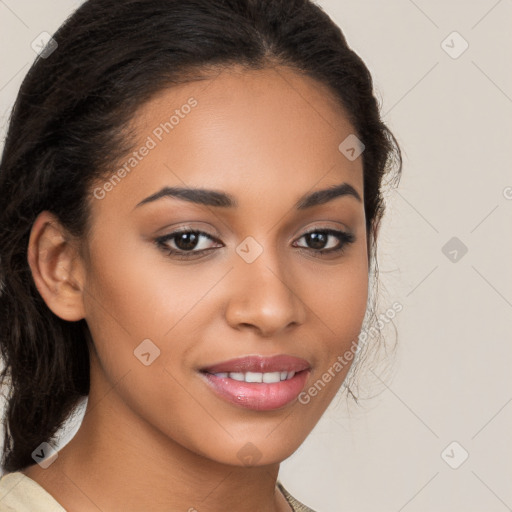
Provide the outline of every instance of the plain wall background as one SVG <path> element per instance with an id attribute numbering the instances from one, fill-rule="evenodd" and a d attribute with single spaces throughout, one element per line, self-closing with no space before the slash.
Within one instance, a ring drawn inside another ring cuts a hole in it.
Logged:
<path id="1" fill-rule="evenodd" d="M 510 372 L 512 364 L 512 110 L 512 30 L 512 2 L 508 0 L 386 0 L 320 0 L 320 4 L 340 26 L 352 48 L 363 58 L 373 75 L 384 118 L 397 137 L 404 153 L 403 177 L 399 189 L 388 195 L 388 211 L 380 238 L 379 264 L 385 289 L 383 310 L 397 300 L 404 306 L 394 321 L 399 333 L 392 378 L 386 378 L 377 397 L 350 411 L 336 399 L 302 447 L 282 465 L 280 478 L 291 493 L 317 511 L 446 512 L 499 512 L 512 509 L 512 390 Z M 43 30 L 52 33 L 81 2 L 69 0 L 0 0 L 0 123 L 3 137 L 11 108 L 21 81 L 36 56 L 30 44 Z M 66 443 L 79 425 L 74 422 L 61 442 Z M 450 468 L 460 462 L 464 450 L 470 455 L 458 469 Z M 469 47 L 455 59 L 466 41 Z M 455 236 L 455 245 L 442 248 Z M 461 256 L 463 243 L 468 252 Z"/>

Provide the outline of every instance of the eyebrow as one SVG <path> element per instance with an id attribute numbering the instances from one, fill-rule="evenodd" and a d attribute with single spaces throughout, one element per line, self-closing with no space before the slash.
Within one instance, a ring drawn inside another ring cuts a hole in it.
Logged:
<path id="1" fill-rule="evenodd" d="M 135 208 L 137 208 L 145 204 L 167 197 L 175 198 L 198 204 L 215 207 L 230 208 L 234 208 L 238 207 L 238 203 L 232 195 L 219 191 L 197 188 L 169 187 L 164 187 L 159 191 L 147 197 L 138 203 Z M 349 183 L 341 183 L 341 184 L 307 194 L 301 197 L 294 205 L 297 210 L 304 210 L 319 205 L 324 204 L 338 197 L 351 196 L 362 202 L 360 194 Z"/>

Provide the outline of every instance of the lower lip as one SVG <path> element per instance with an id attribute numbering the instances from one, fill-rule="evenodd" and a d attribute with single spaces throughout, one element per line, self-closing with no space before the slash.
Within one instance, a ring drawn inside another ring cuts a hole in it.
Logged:
<path id="1" fill-rule="evenodd" d="M 309 370 L 303 370 L 295 374 L 291 379 L 274 383 L 250 383 L 239 381 L 229 378 L 222 378 L 209 373 L 201 373 L 215 393 L 221 397 L 234 404 L 244 408 L 261 411 L 277 409 L 286 405 L 295 400 L 303 389 L 309 374 Z"/>

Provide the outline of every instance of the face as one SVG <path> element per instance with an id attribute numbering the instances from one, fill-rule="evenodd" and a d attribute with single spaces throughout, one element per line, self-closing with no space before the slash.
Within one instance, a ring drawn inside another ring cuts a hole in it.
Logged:
<path id="1" fill-rule="evenodd" d="M 360 331 L 367 303 L 368 265 L 361 158 L 347 159 L 338 147 L 354 130 L 336 101 L 322 85 L 285 68 L 250 71 L 231 68 L 213 78 L 167 89 L 141 108 L 133 121 L 138 139 L 133 152 L 115 167 L 106 181 L 96 184 L 91 195 L 92 228 L 86 247 L 83 307 L 94 345 L 92 378 L 108 382 L 124 407 L 111 414 L 135 414 L 147 428 L 208 459 L 234 465 L 275 463 L 291 455 L 314 427 L 343 382 L 351 364 L 342 355 L 353 346 Z M 332 188 L 336 193 L 314 194 Z"/>

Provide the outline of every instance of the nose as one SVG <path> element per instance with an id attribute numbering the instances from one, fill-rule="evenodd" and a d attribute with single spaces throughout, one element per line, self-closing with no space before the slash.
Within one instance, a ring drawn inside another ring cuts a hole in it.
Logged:
<path id="1" fill-rule="evenodd" d="M 248 263 L 242 260 L 236 263 L 236 267 L 231 276 L 233 283 L 225 314 L 226 320 L 231 327 L 238 330 L 249 329 L 255 330 L 262 337 L 277 336 L 280 332 L 303 323 L 306 316 L 306 307 L 302 298 L 298 294 L 297 285 L 289 267 L 285 271 L 282 264 L 277 264 L 275 258 L 271 258 L 265 250 L 254 262 Z"/>

